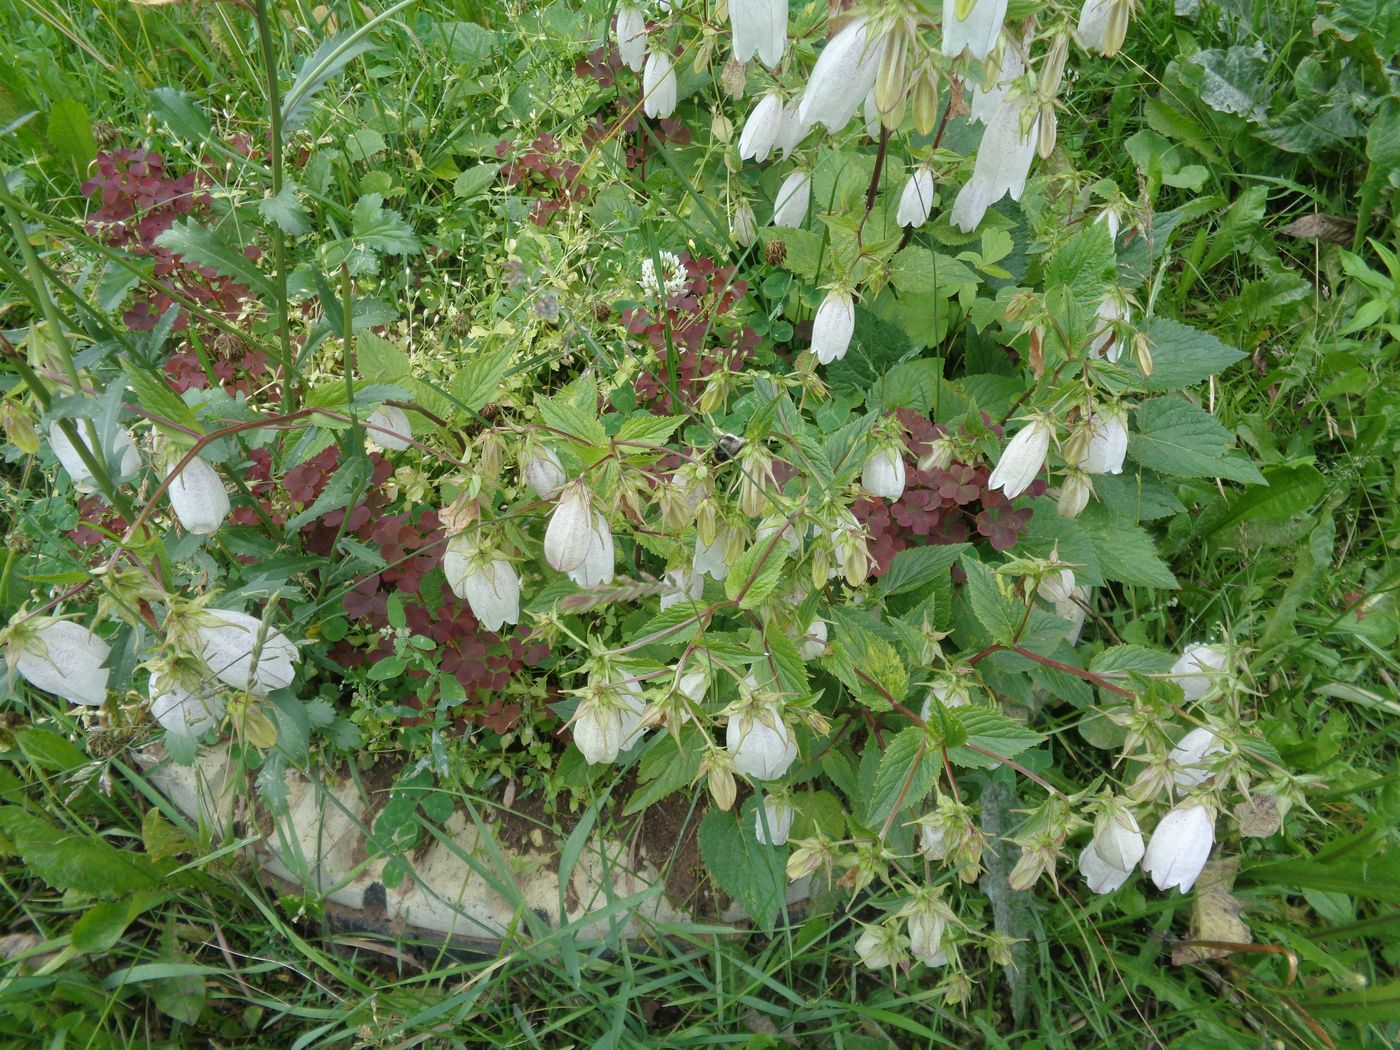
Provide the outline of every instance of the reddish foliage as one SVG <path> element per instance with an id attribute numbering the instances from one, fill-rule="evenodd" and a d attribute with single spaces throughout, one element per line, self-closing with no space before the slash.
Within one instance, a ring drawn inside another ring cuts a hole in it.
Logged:
<path id="1" fill-rule="evenodd" d="M 545 226 L 553 214 L 575 203 L 585 202 L 593 192 L 591 186 L 582 179 L 582 165 L 561 155 L 562 147 L 558 140 L 547 134 L 541 134 L 524 150 L 514 154 L 514 144 L 507 140 L 500 141 L 496 148 L 497 156 L 504 160 L 501 169 L 509 186 L 519 186 L 527 197 L 533 198 L 530 217 L 537 225 Z"/>

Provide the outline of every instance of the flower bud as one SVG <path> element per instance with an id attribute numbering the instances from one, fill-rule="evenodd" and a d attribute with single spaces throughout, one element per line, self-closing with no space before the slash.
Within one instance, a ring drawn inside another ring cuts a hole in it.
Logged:
<path id="1" fill-rule="evenodd" d="M 1130 811 L 1119 803 L 1115 802 L 1106 806 L 1096 820 L 1094 836 L 1091 843 L 1095 853 L 1101 861 L 1125 873 L 1132 871 L 1142 859 L 1145 849 L 1143 837 L 1136 819 Z"/>
<path id="2" fill-rule="evenodd" d="M 726 733 L 726 745 L 737 769 L 752 778 L 769 781 L 782 777 L 797 757 L 797 745 L 776 706 L 770 703 L 757 705 L 749 710 L 731 714 L 728 719 Z"/>
<path id="3" fill-rule="evenodd" d="M 805 221 L 810 201 L 810 175 L 806 172 L 798 171 L 788 175 L 781 185 L 776 197 L 772 225 L 778 227 L 796 228 L 802 226 Z"/>
<path id="4" fill-rule="evenodd" d="M 1114 55 L 1121 49 L 1126 33 L 1130 10 L 1130 0 L 1085 0 L 1080 13 L 1076 29 L 1076 35 L 1082 48 L 1110 57 Z"/>
<path id="5" fill-rule="evenodd" d="M 795 813 L 792 806 L 789 802 L 769 796 L 764 799 L 763 804 L 755 809 L 755 837 L 760 845 L 781 846 L 787 843 Z"/>
<path id="6" fill-rule="evenodd" d="M 1078 869 L 1092 893 L 1105 894 L 1113 892 L 1122 886 L 1130 876 L 1132 870 L 1123 870 L 1107 863 L 1098 855 L 1095 842 L 1090 842 L 1081 852 L 1078 864 Z"/>
<path id="7" fill-rule="evenodd" d="M 884 38 L 870 39 L 868 20 L 861 15 L 851 19 L 822 50 L 809 78 L 798 109 L 799 118 L 807 125 L 822 124 L 833 134 L 845 127 L 861 106 L 868 92 L 874 87 L 885 50 Z"/>
<path id="8" fill-rule="evenodd" d="M 634 72 L 641 72 L 646 61 L 647 41 L 647 30 L 645 16 L 639 7 L 630 3 L 624 3 L 619 7 L 614 28 L 614 34 L 622 63 Z"/>
<path id="9" fill-rule="evenodd" d="M 0 400 L 0 424 L 8 441 L 26 455 L 36 455 L 40 447 L 40 441 L 35 425 L 34 415 L 28 408 L 15 399 L 6 397 Z"/>
<path id="10" fill-rule="evenodd" d="M 739 143 L 739 155 L 742 160 L 766 161 L 777 138 L 783 117 L 783 104 L 776 92 L 766 92 L 751 110 L 741 133 Z"/>
<path id="11" fill-rule="evenodd" d="M 1177 888 L 1183 893 L 1188 892 L 1195 883 L 1205 865 L 1214 843 L 1214 816 L 1207 807 L 1198 803 L 1190 803 L 1173 808 L 1158 824 L 1145 851 L 1142 866 L 1159 890 Z"/>
<path id="12" fill-rule="evenodd" d="M 1083 471 L 1070 469 L 1061 487 L 1057 505 L 1057 512 L 1060 517 L 1073 520 L 1085 509 L 1093 492 L 1092 483 Z"/>
<path id="13" fill-rule="evenodd" d="M 1050 427 L 1043 419 L 1036 419 L 1017 433 L 1010 441 L 988 479 L 989 488 L 1002 490 L 1007 499 L 1013 499 L 1028 488 L 1042 468 L 1048 453 L 1051 431 Z"/>
<path id="14" fill-rule="evenodd" d="M 747 248 L 756 243 L 758 237 L 756 216 L 751 205 L 746 201 L 742 201 L 735 207 L 731 221 L 731 236 L 737 245 Z"/>
<path id="15" fill-rule="evenodd" d="M 1228 655 L 1218 647 L 1192 643 L 1186 646 L 1182 654 L 1173 665 L 1169 673 L 1172 680 L 1182 688 L 1186 702 L 1193 703 L 1202 699 L 1213 687 L 1215 677 L 1224 674 L 1228 667 Z"/>
<path id="16" fill-rule="evenodd" d="M 501 555 L 480 550 L 475 541 L 464 534 L 453 537 L 448 543 L 443 558 L 443 570 L 450 588 L 457 597 L 466 600 L 474 616 L 486 630 L 498 632 L 504 624 L 519 624 L 521 587 L 519 576 L 509 561 Z"/>
<path id="17" fill-rule="evenodd" d="M 185 529 L 192 534 L 205 535 L 216 532 L 230 513 L 230 501 L 222 480 L 216 470 L 196 455 L 171 480 L 166 492 L 177 518 Z"/>
<path id="18" fill-rule="evenodd" d="M 716 110 L 712 115 L 710 129 L 713 139 L 719 143 L 727 145 L 732 139 L 734 129 L 733 122 L 722 112 Z"/>
<path id="19" fill-rule="evenodd" d="M 887 446 L 873 451 L 863 465 L 862 476 L 862 487 L 874 496 L 884 498 L 894 502 L 902 497 L 906 482 L 906 468 L 899 449 L 893 446 Z"/>
<path id="20" fill-rule="evenodd" d="M 292 664 L 300 658 L 296 646 L 281 632 L 244 613 L 221 609 L 209 609 L 196 612 L 196 635 L 201 648 L 201 658 L 214 675 L 231 688 L 263 696 L 272 691 L 289 686 L 296 675 Z"/>
<path id="21" fill-rule="evenodd" d="M 102 705 L 106 698 L 109 670 L 104 666 L 111 649 L 98 635 L 77 623 L 50 617 L 36 617 L 16 624 L 5 632 L 6 660 L 10 667 L 34 687 L 80 705 L 96 707 Z"/>
<path id="22" fill-rule="evenodd" d="M 728 12 L 732 30 L 732 47 L 734 60 L 747 63 L 756 53 L 765 66 L 776 68 L 786 48 L 788 15 L 788 0 L 729 0 Z"/>
<path id="23" fill-rule="evenodd" d="M 933 203 L 934 181 L 932 170 L 925 165 L 919 165 L 910 176 L 903 190 L 897 211 L 896 219 L 899 226 L 916 228 L 924 225 L 930 216 Z"/>
<path id="24" fill-rule="evenodd" d="M 522 481 L 542 499 L 553 498 L 566 482 L 567 478 L 559 459 L 552 449 L 546 446 L 536 445 L 530 447 L 520 465 Z"/>
<path id="25" fill-rule="evenodd" d="M 577 479 L 563 488 L 546 530 L 544 541 L 544 552 L 548 564 L 558 571 L 569 572 L 581 567 L 595 538 L 593 526 L 594 520 L 589 492 L 581 478 Z"/>
<path id="26" fill-rule="evenodd" d="M 938 470 L 946 470 L 953 462 L 955 451 L 953 444 L 946 436 L 941 435 L 928 443 L 926 452 L 919 457 L 918 468 L 923 471 Z"/>
<path id="27" fill-rule="evenodd" d="M 661 50 L 652 50 L 647 57 L 643 74 L 644 111 L 647 117 L 667 119 L 675 112 L 677 98 L 677 83 L 671 56 Z"/>
<path id="28" fill-rule="evenodd" d="M 707 788 L 716 806 L 723 811 L 727 811 L 733 806 L 737 796 L 737 785 L 732 769 L 732 762 L 724 752 L 710 751 L 701 763 L 707 779 Z"/>
<path id="29" fill-rule="evenodd" d="M 369 438 L 375 445 L 387 451 L 401 451 L 408 448 L 412 441 L 412 428 L 408 415 L 400 408 L 386 404 L 381 404 L 374 409 L 365 420 L 365 426 Z"/>
<path id="30" fill-rule="evenodd" d="M 817 310 L 813 323 L 811 350 L 821 364 L 828 364 L 845 356 L 853 336 L 855 319 L 853 298 L 849 292 L 831 290 Z"/>

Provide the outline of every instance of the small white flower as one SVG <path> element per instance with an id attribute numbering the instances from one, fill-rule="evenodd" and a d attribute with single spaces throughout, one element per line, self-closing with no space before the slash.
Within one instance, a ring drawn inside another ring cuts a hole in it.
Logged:
<path id="1" fill-rule="evenodd" d="M 48 617 L 38 617 L 18 628 L 8 641 L 6 658 L 12 668 L 32 686 L 77 704 L 96 707 L 102 705 L 106 698 L 109 670 L 104 665 L 110 653 L 108 644 L 93 632 L 77 623 Z"/>
<path id="2" fill-rule="evenodd" d="M 839 131 L 851 120 L 874 85 L 884 51 L 884 39 L 869 40 L 869 23 L 864 16 L 854 18 L 828 43 L 819 56 L 810 76 L 799 107 L 799 118 L 808 125 L 822 124 L 832 133 Z"/>
<path id="3" fill-rule="evenodd" d="M 787 843 L 795 813 L 790 803 L 770 797 L 765 798 L 762 806 L 755 808 L 755 837 L 760 845 L 781 846 Z"/>
<path id="4" fill-rule="evenodd" d="M 1071 569 L 1062 569 L 1056 572 L 1052 572 L 1041 580 L 1037 587 L 1037 593 L 1040 598 L 1056 606 L 1070 601 L 1075 587 L 1075 575 Z"/>
<path id="5" fill-rule="evenodd" d="M 643 259 L 641 266 L 640 286 L 644 294 L 651 299 L 662 302 L 683 293 L 689 285 L 688 270 L 680 258 L 674 253 L 664 249 L 656 253 L 661 263 L 661 274 L 658 278 L 655 259 L 650 257 Z"/>
<path id="6" fill-rule="evenodd" d="M 401 409 L 393 405 L 381 404 L 374 409 L 366 419 L 365 424 L 369 439 L 382 449 L 389 451 L 402 451 L 410 446 L 412 439 L 412 428 L 408 415 Z"/>
<path id="7" fill-rule="evenodd" d="M 759 711 L 730 714 L 726 729 L 726 746 L 738 770 L 753 778 L 766 781 L 774 780 L 784 775 L 798 755 L 796 742 L 776 707 L 770 704 Z"/>
<path id="8" fill-rule="evenodd" d="M 786 47 L 788 15 L 788 0 L 729 0 L 728 11 L 732 29 L 732 48 L 734 60 L 747 63 L 756 53 L 768 68 L 777 67 Z"/>
<path id="9" fill-rule="evenodd" d="M 868 926 L 862 933 L 855 943 L 855 950 L 861 963 L 872 970 L 879 970 L 891 968 L 904 959 L 904 939 L 898 936 L 892 927 Z"/>
<path id="10" fill-rule="evenodd" d="M 947 852 L 946 831 L 940 824 L 920 824 L 920 850 L 929 860 L 941 861 L 946 858 Z"/>
<path id="11" fill-rule="evenodd" d="M 941 944 L 946 928 L 946 920 L 941 914 L 928 910 L 920 910 L 909 916 L 907 922 L 911 954 L 918 960 L 929 966 L 941 965 L 947 961 L 946 955 L 941 951 Z"/>
<path id="12" fill-rule="evenodd" d="M 823 654 L 827 647 L 829 637 L 827 624 L 820 619 L 814 619 L 808 627 L 807 631 L 798 641 L 797 648 L 800 656 L 805 662 L 815 659 Z"/>
<path id="13" fill-rule="evenodd" d="M 932 211 L 934 188 L 934 178 L 932 170 L 924 165 L 919 165 L 911 174 L 902 192 L 895 219 L 900 227 L 922 227 L 927 221 Z"/>
<path id="14" fill-rule="evenodd" d="M 754 160 L 760 163 L 767 160 L 777 138 L 783 119 L 783 103 L 775 92 L 767 92 L 759 100 L 751 111 L 741 132 L 739 143 L 739 155 L 741 160 Z"/>
<path id="15" fill-rule="evenodd" d="M 1208 728 L 1198 727 L 1187 733 L 1173 748 L 1169 754 L 1170 760 L 1174 763 L 1173 780 L 1180 787 L 1189 788 L 1197 786 L 1210 779 L 1214 774 L 1209 758 L 1226 750 L 1223 741 Z"/>
<path id="16" fill-rule="evenodd" d="M 1041 420 L 1037 419 L 1022 429 L 1011 439 L 987 481 L 990 489 L 1001 489 L 1007 499 L 1013 499 L 1030 486 L 1044 465 L 1048 452 L 1051 433 L 1050 427 Z"/>
<path id="17" fill-rule="evenodd" d="M 787 159 L 800 143 L 811 132 L 811 125 L 803 121 L 799 115 L 800 99 L 789 102 L 783 109 L 777 133 L 772 148 L 780 153 L 781 159 Z"/>
<path id="18" fill-rule="evenodd" d="M 193 738 L 200 737 L 220 723 L 226 711 L 226 702 L 220 689 L 212 683 L 192 683 L 197 687 L 192 689 L 169 676 L 155 673 L 149 683 L 152 716 L 167 731 L 178 736 Z"/>
<path id="19" fill-rule="evenodd" d="M 694 703 L 698 704 L 703 702 L 707 692 L 709 683 L 709 676 L 702 670 L 688 672 L 682 675 L 676 685 L 677 691 Z M 690 718 L 688 710 L 684 719 Z"/>
<path id="20" fill-rule="evenodd" d="M 94 479 L 75 447 L 56 422 L 50 425 L 48 433 L 52 451 L 78 491 L 87 495 L 95 490 Z M 119 428 L 113 433 L 111 449 L 95 454 L 99 462 L 108 462 L 120 454 L 118 477 L 133 474 L 140 466 L 140 456 L 128 432 Z M 97 428 L 96 421 L 75 418 L 72 423 L 83 444 L 93 450 L 93 439 L 88 427 Z"/>
<path id="21" fill-rule="evenodd" d="M 563 488 L 546 530 L 544 541 L 544 551 L 547 563 L 557 571 L 570 572 L 582 565 L 594 540 L 593 517 L 590 495 L 582 479 L 577 479 Z"/>
<path id="22" fill-rule="evenodd" d="M 1061 487 L 1057 503 L 1057 512 L 1060 517 L 1068 519 L 1076 518 L 1087 506 L 1093 491 L 1088 475 L 1081 470 L 1071 470 Z"/>
<path id="23" fill-rule="evenodd" d="M 663 581 L 670 586 L 669 590 L 661 595 L 660 608 L 664 610 L 683 602 L 692 602 L 698 600 L 703 592 L 704 574 L 691 569 L 679 568 L 666 571 Z"/>
<path id="24" fill-rule="evenodd" d="M 583 563 L 567 572 L 569 576 L 579 587 L 589 587 L 610 584 L 614 578 L 616 556 L 609 524 L 601 514 L 595 514 L 593 527 L 590 531 L 589 545 Z"/>
<path id="25" fill-rule="evenodd" d="M 1012 82 L 1024 74 L 1024 62 L 1019 48 L 1008 45 L 1005 49 L 997 79 L 993 85 L 984 91 L 981 87 L 973 87 L 970 105 L 970 120 L 986 124 L 1002 104 Z"/>
<path id="26" fill-rule="evenodd" d="M 503 624 L 519 624 L 521 588 L 519 576 L 509 561 L 499 554 L 490 555 L 480 551 L 465 535 L 458 535 L 449 541 L 443 557 L 443 569 L 451 590 L 458 597 L 466 600 L 478 622 L 489 631 L 499 631 Z"/>
<path id="27" fill-rule="evenodd" d="M 862 114 L 867 136 L 873 140 L 878 140 L 881 133 L 882 118 L 875 90 L 873 86 L 868 93 L 862 107 Z"/>
<path id="28" fill-rule="evenodd" d="M 1097 853 L 1095 845 L 1092 841 L 1081 852 L 1078 864 L 1079 871 L 1091 891 L 1096 894 L 1108 894 L 1120 888 L 1130 877 L 1131 872 L 1120 869 L 1104 861 Z"/>
<path id="29" fill-rule="evenodd" d="M 589 764 L 613 763 L 621 753 L 631 748 L 646 733 L 642 725 L 646 708 L 636 682 L 626 682 L 597 690 L 596 695 L 584 699 L 577 709 L 572 726 L 575 743 Z"/>
<path id="30" fill-rule="evenodd" d="M 766 545 L 771 538 L 781 530 L 781 538 L 787 542 L 790 551 L 795 554 L 800 550 L 800 538 L 794 525 L 787 522 L 786 518 L 779 515 L 775 515 L 763 519 L 755 530 L 755 545 Z"/>
<path id="31" fill-rule="evenodd" d="M 642 72 L 646 60 L 647 42 L 647 32 L 645 16 L 640 8 L 632 4 L 624 3 L 619 8 L 615 23 L 615 37 L 622 63 L 634 72 Z"/>
<path id="32" fill-rule="evenodd" d="M 725 545 L 723 533 L 716 535 L 712 544 L 706 545 L 697 533 L 693 563 L 694 572 L 700 575 L 708 575 L 716 581 L 722 581 L 727 577 L 730 567 L 725 557 Z"/>
<path id="33" fill-rule="evenodd" d="M 772 225 L 776 227 L 796 228 L 802 226 L 806 218 L 810 200 L 810 176 L 807 172 L 797 171 L 789 175 L 781 185 L 776 196 Z"/>
<path id="34" fill-rule="evenodd" d="M 1176 887 L 1183 893 L 1188 892 L 1196 882 L 1210 854 L 1214 840 L 1214 816 L 1205 806 L 1193 803 L 1175 807 L 1158 823 L 1146 850 L 1141 864 L 1159 890 Z"/>
<path id="35" fill-rule="evenodd" d="M 1082 47 L 1106 56 L 1115 55 L 1120 49 L 1126 34 L 1131 0 L 1085 0 L 1078 19 L 1076 35 Z"/>
<path id="36" fill-rule="evenodd" d="M 1121 474 L 1129 442 L 1129 438 L 1124 415 L 1118 411 L 1109 411 L 1101 415 L 1096 413 L 1090 418 L 1090 437 L 1085 455 L 1079 466 L 1087 475 Z"/>
<path id="37" fill-rule="evenodd" d="M 532 453 L 521 465 L 522 480 L 542 499 L 553 498 L 565 484 L 567 477 L 558 456 L 550 448 L 543 446 L 535 446 Z"/>
<path id="38" fill-rule="evenodd" d="M 1089 353 L 1090 357 L 1107 359 L 1110 363 L 1116 363 L 1121 357 L 1126 344 L 1126 339 L 1119 335 L 1116 329 L 1117 322 L 1131 322 L 1131 310 L 1127 302 L 1119 293 L 1111 292 L 1100 304 L 1096 311 L 1096 319 L 1099 323 L 1091 337 Z"/>
<path id="39" fill-rule="evenodd" d="M 1105 863 L 1125 873 L 1131 872 L 1143 857 L 1145 849 L 1144 841 L 1138 824 L 1132 813 L 1118 805 L 1113 805 L 1101 814 L 1095 825 L 1095 833 L 1091 845 L 1098 858 Z"/>
<path id="40" fill-rule="evenodd" d="M 935 699 L 946 709 L 950 710 L 968 706 L 972 702 L 967 686 L 959 679 L 952 677 L 947 677 L 933 681 L 921 707 L 920 717 L 927 722 L 932 712 L 932 704 Z"/>
<path id="41" fill-rule="evenodd" d="M 959 19 L 956 15 L 960 0 L 944 0 L 942 26 L 942 52 L 950 58 L 959 56 L 966 48 L 976 60 L 984 60 L 994 47 L 1002 28 L 1009 0 L 974 0 L 965 18 Z"/>
<path id="42" fill-rule="evenodd" d="M 869 455 L 863 466 L 862 475 L 862 487 L 872 495 L 897 502 L 903 495 L 906 483 L 906 467 L 898 448 L 892 447 L 878 448 Z"/>
<path id="43" fill-rule="evenodd" d="M 1014 201 L 1020 199 L 1037 149 L 1039 121 L 1033 122 L 1027 135 L 1022 136 L 1021 115 L 1026 103 L 1024 97 L 1012 100 L 1004 100 L 989 119 L 976 155 L 973 175 L 960 191 L 954 203 L 950 217 L 952 224 L 964 232 L 972 232 L 980 224 L 988 208 L 1008 193 Z"/>
<path id="44" fill-rule="evenodd" d="M 758 236 L 756 216 L 752 207 L 747 201 L 742 201 L 735 207 L 731 223 L 731 235 L 737 245 L 747 248 L 756 243 Z"/>
<path id="45" fill-rule="evenodd" d="M 201 612 L 196 630 L 201 645 L 203 661 L 217 678 L 232 688 L 263 695 L 291 684 L 295 675 L 293 663 L 299 659 L 298 649 L 283 633 L 244 613 L 220 609 L 208 609 Z"/>
<path id="46" fill-rule="evenodd" d="M 167 489 L 167 494 L 177 518 L 186 530 L 197 535 L 208 535 L 218 530 L 230 512 L 230 501 L 222 480 L 217 471 L 197 455 L 172 479 Z"/>
<path id="47" fill-rule="evenodd" d="M 1226 671 L 1228 664 L 1227 654 L 1218 647 L 1194 643 L 1187 645 L 1170 670 L 1171 679 L 1182 688 L 1186 702 L 1193 703 L 1202 699 L 1212 689 L 1214 677 Z"/>
<path id="48" fill-rule="evenodd" d="M 648 54 L 643 74 L 644 111 L 647 116 L 653 118 L 668 118 L 675 112 L 677 98 L 677 83 L 671 57 L 663 51 L 653 50 Z"/>
<path id="49" fill-rule="evenodd" d="M 811 349 L 820 364 L 828 364 L 845 356 L 853 336 L 855 320 L 854 301 L 850 293 L 833 289 L 823 300 L 814 316 L 811 344 Z"/>

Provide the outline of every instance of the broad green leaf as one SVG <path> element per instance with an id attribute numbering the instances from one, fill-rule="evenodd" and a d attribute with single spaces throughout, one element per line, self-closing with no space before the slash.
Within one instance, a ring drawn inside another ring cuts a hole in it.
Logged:
<path id="1" fill-rule="evenodd" d="M 368 34 L 382 21 L 407 5 L 406 1 L 384 11 L 359 28 L 323 40 L 317 49 L 303 64 L 292 86 L 283 98 L 280 127 L 284 135 L 301 129 L 309 119 L 313 100 L 350 62 L 373 46 Z"/>
<path id="2" fill-rule="evenodd" d="M 786 848 L 758 845 L 751 828 L 742 828 L 735 815 L 712 809 L 702 821 L 698 835 L 701 852 L 706 868 L 721 889 L 739 904 L 759 928 L 770 931 L 784 901 L 786 882 L 784 869 L 787 852 Z"/>
<path id="3" fill-rule="evenodd" d="M 128 364 L 124 366 L 125 379 L 133 391 L 140 406 L 152 415 L 154 423 L 166 436 L 187 444 L 192 444 L 194 439 L 179 430 L 162 425 L 162 419 L 199 434 L 204 432 L 193 411 L 163 379 L 163 373 L 156 373 Z"/>
<path id="4" fill-rule="evenodd" d="M 1145 530 L 1123 518 L 1109 513 L 1102 506 L 1091 505 L 1075 520 L 1081 531 L 1093 545 L 1097 555 L 1099 572 L 1104 579 L 1164 588 L 1177 588 L 1179 584 L 1170 570 L 1158 555 L 1155 544 Z"/>
<path id="5" fill-rule="evenodd" d="M 96 156 L 97 148 L 92 132 L 92 123 L 84 106 L 77 99 L 65 98 L 54 102 L 49 112 L 46 134 L 49 147 L 54 157 L 62 163 L 72 168 L 79 177 L 85 175 L 89 165 Z"/>
<path id="6" fill-rule="evenodd" d="M 456 197 L 463 200 L 470 200 L 486 192 L 495 182 L 500 173 L 499 165 L 490 163 L 482 163 L 461 172 L 453 182 L 453 192 Z"/>
<path id="7" fill-rule="evenodd" d="M 765 627 L 764 636 L 768 652 L 777 668 L 779 685 L 783 692 L 798 697 L 806 696 L 811 692 L 806 663 L 802 658 L 793 639 L 770 621 Z"/>
<path id="8" fill-rule="evenodd" d="M 514 355 L 514 348 L 507 346 L 487 350 L 475 348 L 464 351 L 458 372 L 453 378 L 449 389 L 452 395 L 472 412 L 479 411 L 494 400 L 503 381 L 509 372 Z"/>
<path id="9" fill-rule="evenodd" d="M 174 134 L 193 146 L 206 142 L 210 138 L 211 128 L 209 120 L 193 97 L 181 90 L 173 87 L 158 87 L 151 91 L 150 100 L 153 114 L 167 125 Z"/>
<path id="10" fill-rule="evenodd" d="M 293 182 L 287 180 L 276 195 L 269 194 L 258 202 L 259 211 L 265 221 L 274 224 L 289 236 L 300 236 L 310 231 L 309 216 L 299 198 L 299 190 Z"/>
<path id="11" fill-rule="evenodd" d="M 536 404 L 545 425 L 587 446 L 595 448 L 605 448 L 609 442 L 606 432 L 596 417 L 559 398 L 536 397 Z"/>
<path id="12" fill-rule="evenodd" d="M 639 787 L 632 795 L 624 808 L 625 817 L 642 811 L 690 784 L 698 776 L 703 749 L 692 732 L 682 736 L 683 746 L 678 753 L 675 738 L 668 733 L 646 752 L 639 765 L 638 772 Z"/>
<path id="13" fill-rule="evenodd" d="M 754 609 L 776 589 L 782 578 L 783 567 L 790 552 L 787 542 L 779 536 L 776 544 L 772 544 L 772 537 L 758 540 L 742 554 L 725 579 L 726 596 L 732 601 L 738 601 L 742 609 Z"/>
<path id="14" fill-rule="evenodd" d="M 57 891 L 74 891 L 103 899 L 116 899 L 142 890 L 159 889 L 164 885 L 164 877 L 141 853 L 119 849 L 92 833 L 72 834 L 15 806 L 0 807 L 0 832 L 9 840 L 29 871 Z"/>
<path id="15" fill-rule="evenodd" d="M 687 421 L 685 416 L 658 416 L 647 413 L 640 413 L 624 420 L 615 437 L 619 441 L 633 441 L 651 445 L 664 445 L 681 425 Z"/>
<path id="16" fill-rule="evenodd" d="M 1012 644 L 1017 630 L 1025 616 L 1024 603 L 1003 592 L 1001 582 L 993 571 L 968 554 L 961 559 L 963 569 L 967 576 L 967 596 L 975 616 L 994 642 L 1008 646 Z"/>
<path id="17" fill-rule="evenodd" d="M 889 568 L 877 585 L 877 593 L 882 596 L 889 597 L 917 590 L 949 576 L 952 565 L 969 549 L 969 545 L 960 543 L 935 546 L 910 548 L 896 554 L 891 561 Z"/>
<path id="18" fill-rule="evenodd" d="M 951 715 L 963 728 L 967 734 L 966 744 L 948 748 L 947 755 L 951 762 L 968 768 L 991 769 L 1001 764 L 996 759 L 972 750 L 968 745 L 976 745 L 1002 758 L 1012 758 L 1029 748 L 1034 747 L 1044 739 L 1042 735 L 1030 730 L 998 711 L 985 707 L 963 707 L 954 710 Z"/>
<path id="19" fill-rule="evenodd" d="M 375 252 L 391 255 L 417 255 L 421 249 L 417 238 L 412 228 L 397 211 L 383 207 L 383 198 L 381 194 L 371 193 L 360 197 L 352 210 L 352 239 Z"/>
<path id="20" fill-rule="evenodd" d="M 1136 461 L 1153 470 L 1172 476 L 1222 478 L 1248 483 L 1263 484 L 1264 479 L 1255 466 L 1242 456 L 1232 455 L 1234 440 L 1221 424 L 1210 415 L 1183 398 L 1162 397 L 1143 402 L 1134 413 L 1135 424 L 1130 435 L 1129 453 Z"/>
<path id="21" fill-rule="evenodd" d="M 211 269 L 224 276 L 233 278 L 246 286 L 257 295 L 269 301 L 275 299 L 275 291 L 271 280 L 236 246 L 228 242 L 220 233 L 202 226 L 192 220 L 174 224 L 156 239 L 157 244 L 180 256 L 189 263 L 199 267 Z"/>
<path id="22" fill-rule="evenodd" d="M 116 901 L 101 901 L 94 904 L 74 923 L 70 936 L 73 948 L 80 952 L 91 954 L 106 952 L 115 945 L 132 921 L 166 896 L 158 890 L 142 890 Z"/>
<path id="23" fill-rule="evenodd" d="M 864 823 L 872 827 L 879 827 L 892 812 L 918 806 L 932 788 L 941 770 L 941 757 L 928 748 L 926 731 L 921 726 L 909 726 L 890 739 L 886 738 L 872 794 L 866 803 Z"/>
<path id="24" fill-rule="evenodd" d="M 1114 274 L 1116 257 L 1113 244 L 1106 226 L 1101 223 L 1090 223 L 1065 241 L 1057 248 L 1046 270 L 1045 281 L 1047 289 L 1063 288 L 1082 310 L 1091 311 L 1097 309 Z"/>
<path id="25" fill-rule="evenodd" d="M 1218 373 L 1246 356 L 1243 352 L 1228 346 L 1212 335 L 1168 318 L 1155 317 L 1147 324 L 1153 372 L 1144 382 L 1147 389 L 1154 392 L 1164 392 L 1190 386 Z"/>

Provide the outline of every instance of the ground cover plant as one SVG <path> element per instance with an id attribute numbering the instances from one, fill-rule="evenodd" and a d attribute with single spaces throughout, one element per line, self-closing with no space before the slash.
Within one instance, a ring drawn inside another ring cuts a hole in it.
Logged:
<path id="1" fill-rule="evenodd" d="M 51 1045 L 644 1045 L 1389 1046 L 1400 1033 L 1396 743 L 1397 291 L 1394 198 L 1400 164 L 1399 26 L 1385 3 L 774 2 L 71 5 L 39 0 L 1 13 L 8 59 L 0 76 L 6 550 L 0 580 L 7 668 L 0 774 L 7 1038 Z M 285 810 L 289 771 L 354 770 L 389 800 L 366 830 L 390 888 L 416 880 L 415 855 L 459 811 L 531 821 L 568 856 L 578 828 L 625 829 L 663 812 L 677 829 L 671 882 L 694 920 L 590 940 L 522 918 L 491 958 L 464 958 L 334 924 L 321 897 L 260 884 L 242 846 L 182 820 L 141 773 L 140 754 L 183 766 L 228 745 L 256 810 Z"/>

